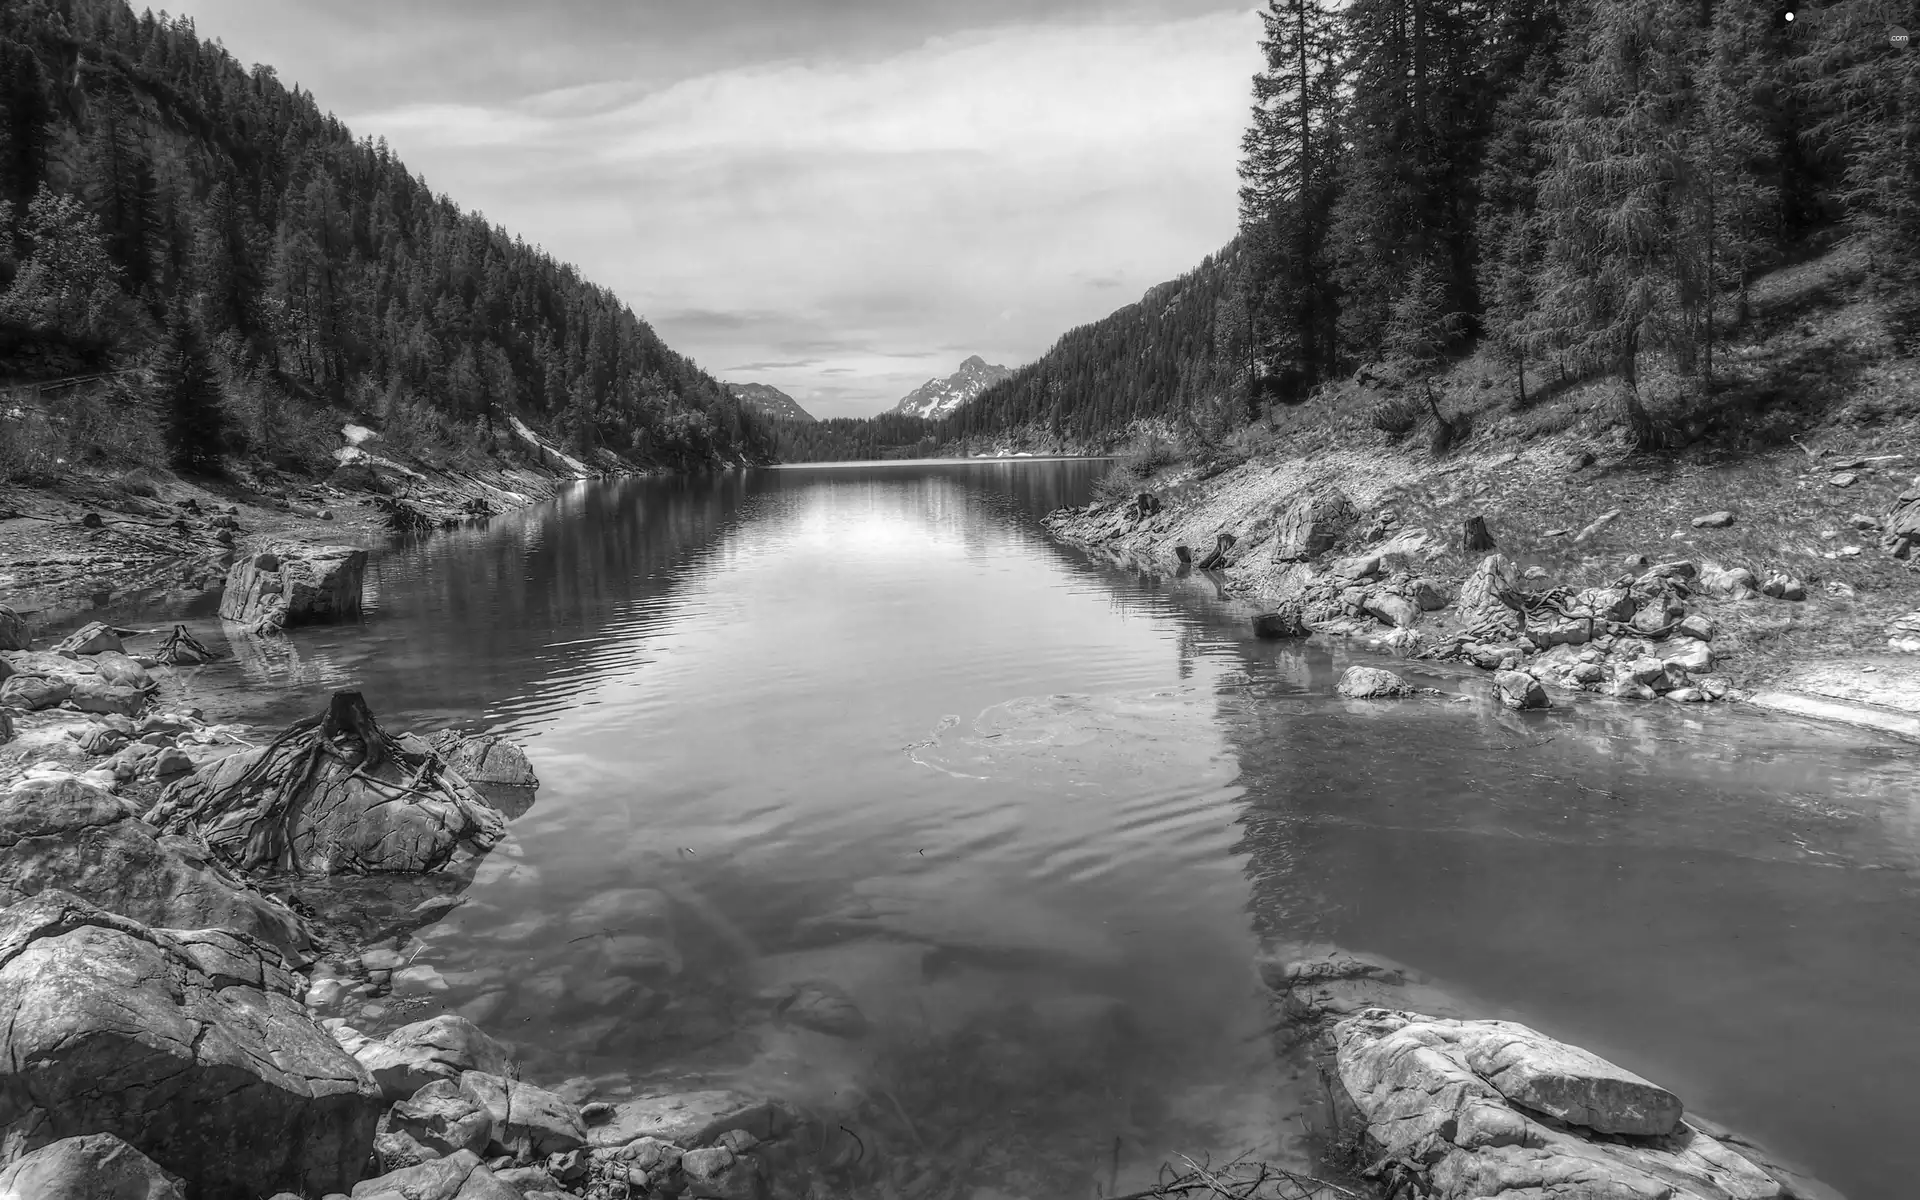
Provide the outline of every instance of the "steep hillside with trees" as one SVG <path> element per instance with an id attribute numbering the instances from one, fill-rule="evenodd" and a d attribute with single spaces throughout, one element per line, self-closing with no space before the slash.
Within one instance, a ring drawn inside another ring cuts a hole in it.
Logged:
<path id="1" fill-rule="evenodd" d="M 244 67 L 185 19 L 136 13 L 121 0 L 13 0 L 0 7 L 0 379 L 32 379 L 135 366 L 177 414 L 170 427 L 236 455 L 299 457 L 301 432 L 350 414 L 472 449 L 494 447 L 493 430 L 511 413 L 566 443 L 577 455 L 672 467 L 767 458 L 773 446 L 768 423 L 660 339 L 609 291 L 426 185 L 382 143 L 355 137 L 310 94 L 281 84 L 270 66 Z M 207 447 L 182 447 L 175 438 L 174 457 L 182 468 L 207 468 Z"/>

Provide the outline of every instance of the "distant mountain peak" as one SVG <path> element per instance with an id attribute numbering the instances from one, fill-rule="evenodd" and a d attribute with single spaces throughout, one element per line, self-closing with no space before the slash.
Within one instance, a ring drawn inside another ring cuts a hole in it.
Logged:
<path id="1" fill-rule="evenodd" d="M 766 384 L 754 383 L 741 384 L 729 383 L 727 387 L 730 393 L 741 402 L 766 415 L 777 418 L 813 422 L 816 418 L 799 405 L 793 398 L 778 389 Z"/>
<path id="2" fill-rule="evenodd" d="M 931 379 L 898 402 L 890 411 L 932 419 L 946 416 L 994 384 L 1011 377 L 1012 372 L 1003 366 L 988 363 L 976 354 L 965 359 L 955 373 L 944 379 Z"/>

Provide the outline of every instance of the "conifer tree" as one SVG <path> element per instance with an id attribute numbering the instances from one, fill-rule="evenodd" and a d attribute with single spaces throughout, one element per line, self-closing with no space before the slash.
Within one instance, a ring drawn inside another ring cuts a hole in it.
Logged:
<path id="1" fill-rule="evenodd" d="M 1340 157 L 1342 50 L 1339 17 L 1329 0 L 1270 0 L 1262 14 L 1265 69 L 1255 76 L 1252 122 L 1242 142 L 1241 232 L 1249 259 L 1246 302 L 1255 381 L 1274 380 L 1282 397 L 1297 398 L 1314 382 L 1331 373 L 1337 361 L 1338 302 L 1327 251 Z"/>
<path id="2" fill-rule="evenodd" d="M 161 392 L 167 416 L 165 433 L 170 459 L 176 470 L 206 476 L 218 472 L 226 431 L 219 386 L 205 344 L 188 309 L 181 303 L 169 312 L 166 346 L 159 373 Z"/>

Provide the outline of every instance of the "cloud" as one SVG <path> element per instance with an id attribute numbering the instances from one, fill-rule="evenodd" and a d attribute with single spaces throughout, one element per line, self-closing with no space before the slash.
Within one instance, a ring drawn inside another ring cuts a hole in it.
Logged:
<path id="1" fill-rule="evenodd" d="M 1011 366 L 1032 360 L 1065 331 L 1190 268 L 1233 236 L 1237 153 L 1257 57 L 1258 20 L 1250 10 L 1152 19 L 1075 18 L 954 31 L 855 59 L 806 43 L 804 57 L 746 62 L 678 77 L 589 78 L 526 90 L 521 99 L 497 100 L 477 92 L 344 113 L 355 133 L 382 137 L 435 187 L 565 259 L 616 291 L 675 347 L 702 363 L 737 363 L 725 377 L 773 383 L 824 416 L 875 412 L 972 352 Z"/>

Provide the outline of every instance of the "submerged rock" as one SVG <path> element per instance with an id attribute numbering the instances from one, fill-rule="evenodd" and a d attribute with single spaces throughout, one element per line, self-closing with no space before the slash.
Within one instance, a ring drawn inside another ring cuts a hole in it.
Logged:
<path id="1" fill-rule="evenodd" d="M 820 1032 L 842 1037 L 856 1037 L 865 1034 L 869 1027 L 867 1019 L 848 994 L 836 985 L 822 981 L 809 981 L 798 985 L 776 1008 L 777 1015 L 788 1022 Z"/>
<path id="2" fill-rule="evenodd" d="M 367 553 L 354 547 L 275 542 L 232 564 L 220 604 L 219 615 L 254 632 L 269 632 L 304 623 L 357 619 L 361 615 L 363 579 Z"/>
<path id="3" fill-rule="evenodd" d="M 104 909 L 150 926 L 177 929 L 225 928 L 239 931 L 277 948 L 297 962 L 305 960 L 311 941 L 302 921 L 284 905 L 252 889 L 209 860 L 204 848 L 187 838 L 163 836 L 135 816 L 112 793 L 74 778 L 23 782 L 0 794 L 0 904 L 10 904 L 49 889 L 64 890 Z"/>
<path id="4" fill-rule="evenodd" d="M 228 863 L 242 870 L 272 869 L 318 875 L 434 871 L 492 848 L 505 835 L 505 818 L 419 738 L 393 738 L 379 728 L 358 692 L 337 692 L 325 712 L 297 723 L 267 746 L 229 756 L 205 770 L 170 786 L 148 819 L 166 831 L 195 834 Z"/>
<path id="5" fill-rule="evenodd" d="M 588 1142 L 594 1148 L 619 1148 L 647 1139 L 685 1149 L 708 1144 L 730 1130 L 744 1130 L 765 1141 L 780 1137 L 796 1123 L 792 1113 L 776 1101 L 757 1099 L 735 1091 L 714 1090 L 647 1097 L 617 1104 L 607 1120 L 588 1129 Z"/>
<path id="6" fill-rule="evenodd" d="M 346 1189 L 358 1178 L 371 1150 L 381 1102 L 373 1081 L 307 1014 L 295 996 L 298 983 L 276 954 L 239 935 L 220 930 L 158 931 L 63 893 L 48 891 L 0 912 L 0 1005 L 8 1015 L 0 1057 L 0 1136 L 16 1154 L 87 1134 L 113 1134 L 184 1179 L 203 1200 L 250 1200 L 282 1190 L 319 1195 Z"/>

